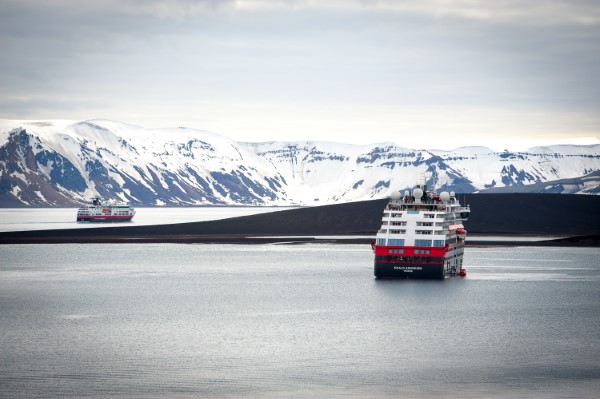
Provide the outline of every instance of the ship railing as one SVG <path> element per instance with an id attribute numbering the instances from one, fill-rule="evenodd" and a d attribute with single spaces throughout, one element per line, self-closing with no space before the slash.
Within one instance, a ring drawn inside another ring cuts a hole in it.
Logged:
<path id="1" fill-rule="evenodd" d="M 461 212 L 470 211 L 470 207 L 468 206 L 460 206 L 452 209 L 453 211 L 457 212 Z"/>
<path id="2" fill-rule="evenodd" d="M 390 204 L 386 210 L 418 210 L 427 211 L 444 212 L 449 209 L 449 204 L 445 204 L 441 203 L 437 204 L 417 203 L 411 203 L 407 204 Z"/>

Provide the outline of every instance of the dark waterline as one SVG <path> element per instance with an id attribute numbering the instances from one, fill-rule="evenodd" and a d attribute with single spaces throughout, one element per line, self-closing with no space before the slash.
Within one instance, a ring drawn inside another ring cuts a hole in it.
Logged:
<path id="1" fill-rule="evenodd" d="M 178 245 L 174 244 L 58 245 L 5 245 L 0 247 L 0 348 L 0 396 L 5 397 L 403 397 L 497 398 L 524 397 L 595 397 L 600 388 L 600 250 L 592 248 L 472 248 L 465 251 L 468 278 L 439 281 L 381 281 L 373 279 L 371 250 L 361 245 Z"/>

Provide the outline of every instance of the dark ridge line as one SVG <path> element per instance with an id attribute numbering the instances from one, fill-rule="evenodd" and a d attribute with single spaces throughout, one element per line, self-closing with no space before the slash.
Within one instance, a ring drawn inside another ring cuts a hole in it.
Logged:
<path id="1" fill-rule="evenodd" d="M 159 225 L 46 230 L 10 232 L 0 232 L 0 244 L 17 243 L 112 243 L 135 242 L 230 243 L 267 243 L 292 241 L 305 242 L 312 240 L 317 243 L 313 236 L 374 236 L 380 227 L 382 213 L 388 199 L 379 199 L 366 201 L 284 210 L 212 221 Z M 572 237 L 600 235 L 600 196 L 556 194 L 520 194 L 458 194 L 459 200 L 471 206 L 471 216 L 465 226 L 470 234 L 563 236 Z M 549 240 L 558 245 L 582 245 L 586 241 L 574 237 L 572 241 Z M 370 239 L 356 238 L 354 242 L 370 242 Z M 349 240 L 327 239 L 331 242 L 349 242 Z M 492 245 L 488 242 L 479 241 L 479 245 Z M 518 245 L 530 245 L 525 242 L 518 242 Z M 294 235 L 294 239 L 284 237 Z M 497 241 L 496 245 L 506 245 Z M 473 241 L 466 245 L 475 245 Z M 307 236 L 301 239 L 296 236 Z"/>

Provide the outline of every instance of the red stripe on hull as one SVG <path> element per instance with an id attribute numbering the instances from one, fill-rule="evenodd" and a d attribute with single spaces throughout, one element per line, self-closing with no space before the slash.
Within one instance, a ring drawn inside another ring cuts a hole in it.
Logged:
<path id="1" fill-rule="evenodd" d="M 440 257 L 445 255 L 446 248 L 442 247 L 432 247 L 410 246 L 389 246 L 375 245 L 375 256 L 390 256 L 399 255 L 412 256 L 416 255 L 421 256 Z M 414 251 L 420 251 L 417 253 Z"/>

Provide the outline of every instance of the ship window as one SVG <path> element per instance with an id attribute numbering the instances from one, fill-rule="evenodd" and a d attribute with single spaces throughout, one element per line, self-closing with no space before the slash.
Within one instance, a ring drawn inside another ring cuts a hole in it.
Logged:
<path id="1" fill-rule="evenodd" d="M 425 250 L 425 254 L 429 255 L 430 254 L 430 250 Z"/>
<path id="2" fill-rule="evenodd" d="M 389 238 L 388 245 L 399 246 L 403 246 L 404 244 L 404 239 L 390 239 Z"/>
<path id="3" fill-rule="evenodd" d="M 432 243 L 432 240 L 415 239 L 415 246 L 423 246 L 430 247 Z"/>
<path id="4" fill-rule="evenodd" d="M 436 247 L 440 247 L 444 246 L 444 240 L 433 240 L 433 246 Z"/>

